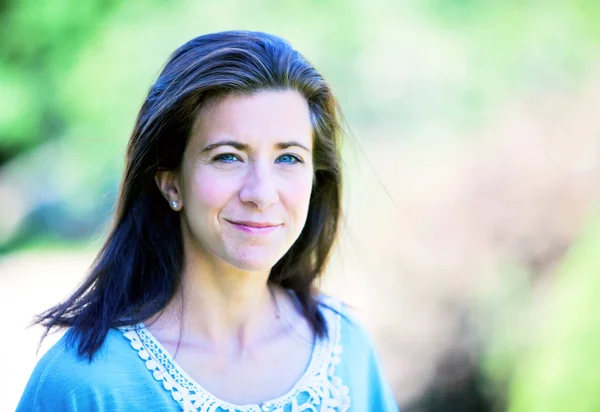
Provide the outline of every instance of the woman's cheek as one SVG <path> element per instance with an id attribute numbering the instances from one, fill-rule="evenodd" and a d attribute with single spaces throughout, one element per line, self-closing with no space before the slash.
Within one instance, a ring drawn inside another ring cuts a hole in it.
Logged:
<path id="1" fill-rule="evenodd" d="M 217 208 L 224 207 L 235 193 L 236 187 L 235 181 L 233 179 L 224 177 L 214 173 L 198 173 L 194 181 L 194 193 L 197 200 L 208 207 L 213 207 Z"/>
<path id="2" fill-rule="evenodd" d="M 312 188 L 312 178 L 308 178 L 303 175 L 301 179 L 297 179 L 293 182 L 288 182 L 284 187 L 284 191 L 285 201 L 289 207 L 296 208 L 299 214 L 301 210 L 307 212 Z"/>

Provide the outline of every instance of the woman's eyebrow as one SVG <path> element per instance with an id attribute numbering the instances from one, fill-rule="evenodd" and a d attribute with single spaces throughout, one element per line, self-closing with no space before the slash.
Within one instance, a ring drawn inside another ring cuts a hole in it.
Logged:
<path id="1" fill-rule="evenodd" d="M 249 145 L 232 140 L 224 140 L 226 141 L 221 141 L 211 144 L 207 146 L 201 151 L 202 153 L 207 152 L 214 149 L 215 148 L 221 146 L 230 146 L 238 150 L 243 151 L 249 151 Z"/>
<path id="2" fill-rule="evenodd" d="M 305 150 L 305 151 L 310 152 L 311 150 L 297 141 L 290 141 L 286 142 L 280 142 L 276 144 L 275 145 L 276 148 L 280 150 L 284 150 L 290 147 L 298 147 Z"/>
<path id="3" fill-rule="evenodd" d="M 230 146 L 238 150 L 247 152 L 250 151 L 250 146 L 246 144 L 233 140 L 226 140 L 213 143 L 205 147 L 201 152 L 203 153 L 208 152 L 218 147 L 223 146 Z M 289 141 L 285 142 L 279 142 L 275 144 L 275 148 L 279 150 L 284 150 L 290 147 L 298 147 L 305 150 L 305 151 L 310 152 L 311 150 L 304 145 L 296 141 Z"/>

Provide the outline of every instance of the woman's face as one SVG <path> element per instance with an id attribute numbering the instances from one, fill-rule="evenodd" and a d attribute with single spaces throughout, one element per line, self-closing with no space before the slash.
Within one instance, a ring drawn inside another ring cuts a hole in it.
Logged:
<path id="1" fill-rule="evenodd" d="M 306 221 L 313 179 L 312 142 L 312 129 L 307 101 L 298 91 L 263 91 L 247 96 L 229 96 L 205 107 L 198 116 L 184 154 L 182 166 L 178 175 L 179 199 L 182 205 L 182 230 L 187 251 L 191 250 L 201 259 L 220 259 L 240 269 L 251 271 L 268 270 L 284 255 L 299 236 Z"/>

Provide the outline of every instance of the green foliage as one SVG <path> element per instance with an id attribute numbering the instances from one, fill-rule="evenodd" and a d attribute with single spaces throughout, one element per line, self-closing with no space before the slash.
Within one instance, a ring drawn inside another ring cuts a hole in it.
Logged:
<path id="1" fill-rule="evenodd" d="M 598 359 L 598 349 L 600 345 L 600 312 L 597 305 L 600 300 L 600 233 L 600 219 L 597 219 L 588 232 L 573 248 L 563 263 L 553 287 L 551 304 L 539 318 L 548 324 L 538 325 L 539 330 L 528 351 L 521 356 L 517 364 L 517 373 L 511 388 L 511 405 L 510 412 L 546 412 L 570 410 L 574 411 L 589 412 L 600 410 L 600 363 Z"/>
<path id="2" fill-rule="evenodd" d="M 59 0 L 48 2 L 41 2 L 33 0 L 22 0 L 8 3 L 0 16 L 0 94 L 0 163 L 20 154 L 47 140 L 59 137 L 61 131 L 68 127 L 62 108 L 57 99 L 62 78 L 77 56 L 80 49 L 86 44 L 96 31 L 102 21 L 120 0 L 99 0 L 91 1 Z"/>

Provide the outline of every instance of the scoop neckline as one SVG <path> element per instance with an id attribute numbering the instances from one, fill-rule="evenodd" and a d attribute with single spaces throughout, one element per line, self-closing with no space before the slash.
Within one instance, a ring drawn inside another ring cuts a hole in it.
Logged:
<path id="1" fill-rule="evenodd" d="M 140 331 L 146 335 L 166 356 L 168 360 L 176 371 L 190 384 L 194 387 L 197 393 L 201 393 L 211 400 L 226 408 L 245 411 L 263 407 L 283 401 L 287 399 L 292 399 L 299 391 L 300 387 L 310 380 L 310 377 L 316 373 L 318 369 L 317 361 L 322 357 L 318 356 L 326 347 L 324 340 L 315 335 L 308 364 L 294 385 L 282 395 L 257 403 L 238 404 L 224 400 L 214 394 L 189 375 L 173 357 L 171 354 L 150 331 L 144 323 L 140 323 L 135 326 L 138 336 Z M 150 351 L 153 358 L 158 361 L 171 377 L 176 380 L 174 376 L 169 372 L 166 366 L 161 361 L 157 359 L 154 353 Z"/>
<path id="2" fill-rule="evenodd" d="M 339 301 L 322 294 L 319 298 L 319 306 L 327 326 L 327 334 L 322 337 L 315 335 L 311 357 L 303 373 L 292 387 L 282 395 L 257 403 L 237 404 L 223 400 L 205 388 L 190 376 L 147 328 L 143 322 L 116 328 L 122 333 L 154 379 L 162 386 L 185 411 L 211 411 L 215 408 L 231 412 L 255 412 L 279 410 L 299 399 L 302 393 L 317 393 L 333 391 L 335 393 L 348 389 L 338 378 L 334 377 L 336 366 L 340 361 L 341 351 L 341 305 Z M 337 393 L 344 398 L 344 393 Z"/>

